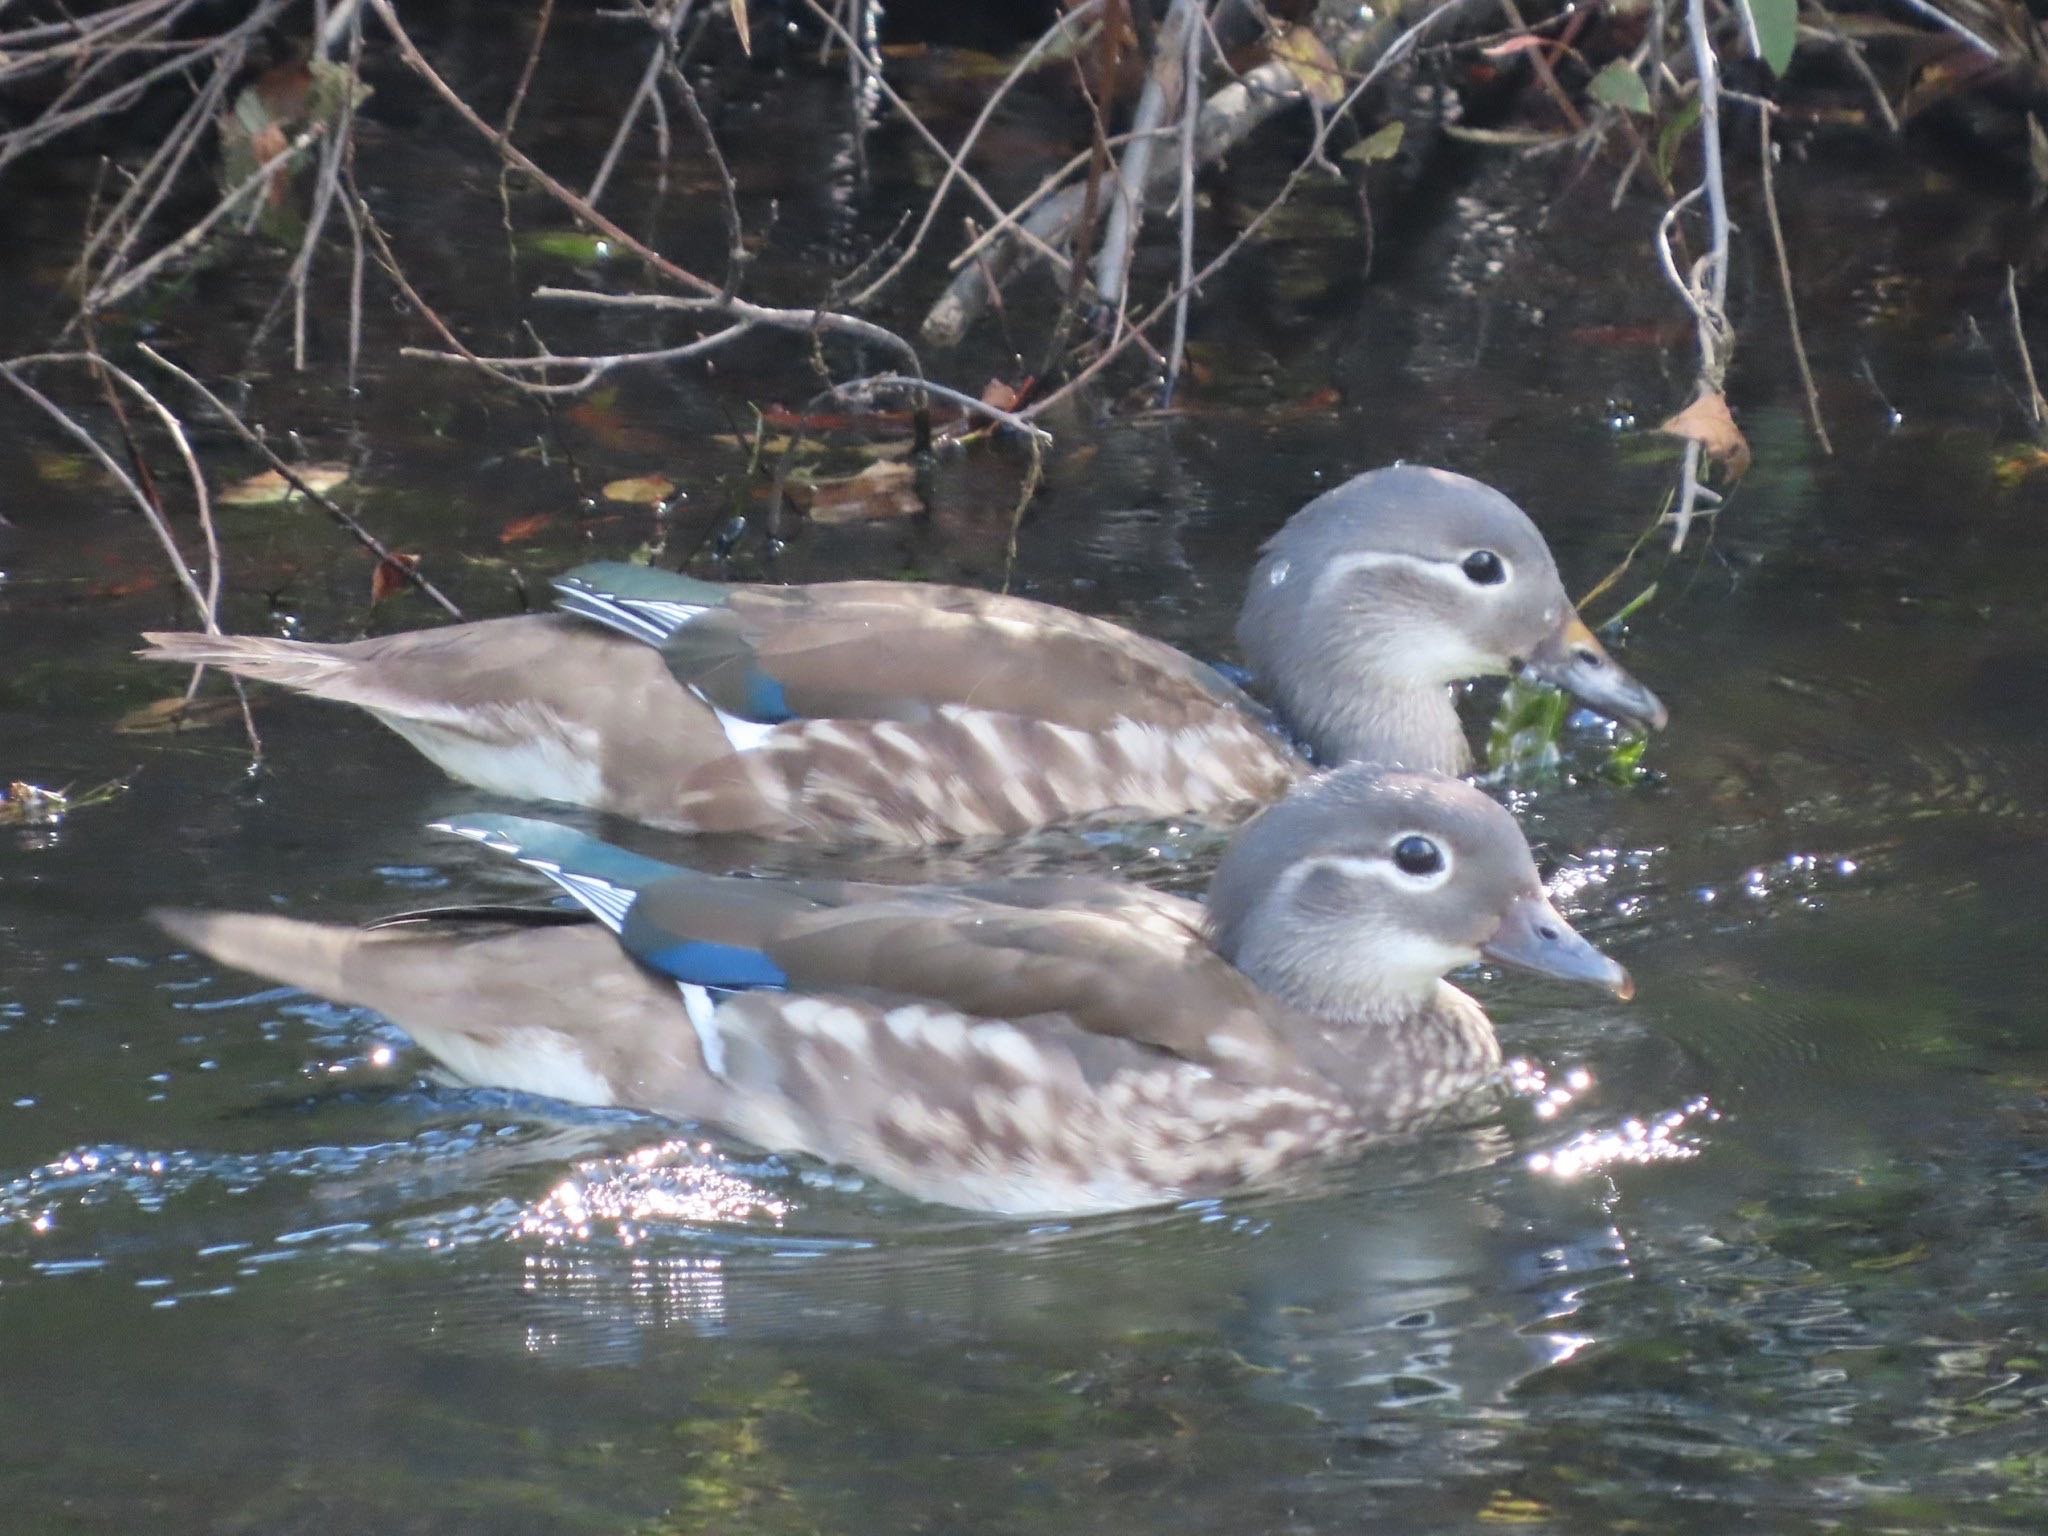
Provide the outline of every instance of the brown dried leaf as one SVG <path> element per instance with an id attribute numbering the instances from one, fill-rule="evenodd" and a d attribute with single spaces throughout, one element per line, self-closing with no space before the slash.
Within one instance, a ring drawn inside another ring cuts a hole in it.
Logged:
<path id="1" fill-rule="evenodd" d="M 659 475 L 648 475 L 615 480 L 604 485 L 601 492 L 606 500 L 635 505 L 659 505 L 675 493 L 676 487 L 673 482 Z"/>
<path id="2" fill-rule="evenodd" d="M 748 0 L 729 0 L 729 9 L 738 38 L 744 54 L 751 58 L 751 39 L 748 9 Z"/>
<path id="3" fill-rule="evenodd" d="M 1730 414 L 1724 395 L 1716 391 L 1705 391 L 1680 412 L 1659 425 L 1658 431 L 1684 439 L 1698 441 L 1708 456 L 1725 467 L 1732 479 L 1739 479 L 1747 471 L 1752 457 L 1750 448 Z"/>
<path id="4" fill-rule="evenodd" d="M 410 585 L 408 576 L 420 565 L 420 557 L 416 554 L 393 552 L 389 557 L 379 561 L 373 573 L 371 595 L 372 605 L 379 603 Z"/>
<path id="5" fill-rule="evenodd" d="M 1033 377 L 1027 376 L 1017 385 L 1013 386 L 999 379 L 990 378 L 979 397 L 982 403 L 1000 411 L 1013 412 L 1027 397 L 1035 381 Z"/>
<path id="6" fill-rule="evenodd" d="M 554 514 L 537 513 L 518 518 L 508 523 L 499 531 L 498 540 L 501 546 L 531 540 L 547 530 L 555 521 Z"/>
<path id="7" fill-rule="evenodd" d="M 299 498 L 299 491 L 277 470 L 265 470 L 219 492 L 215 500 L 222 506 L 260 506 L 285 504 Z M 334 464 L 296 466 L 294 474 L 314 491 L 323 494 L 348 481 L 350 472 L 347 466 Z"/>
<path id="8" fill-rule="evenodd" d="M 883 520 L 921 515 L 924 508 L 915 488 L 915 470 L 907 462 L 878 461 L 854 476 L 817 482 L 813 487 L 808 514 L 814 522 L 833 524 Z"/>
<path id="9" fill-rule="evenodd" d="M 231 695 L 187 698 L 182 694 L 154 701 L 125 713 L 115 723 L 113 729 L 122 734 L 161 734 L 208 727 L 239 718 L 240 708 L 238 700 Z"/>

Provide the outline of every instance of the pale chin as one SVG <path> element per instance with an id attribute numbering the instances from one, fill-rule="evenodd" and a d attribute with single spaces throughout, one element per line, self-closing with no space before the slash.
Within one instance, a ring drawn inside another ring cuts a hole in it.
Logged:
<path id="1" fill-rule="evenodd" d="M 1420 687 L 1446 687 L 1464 678 L 1503 674 L 1509 670 L 1506 660 L 1475 648 L 1466 636 L 1449 628 L 1436 627 L 1417 634 L 1406 635 L 1384 653 L 1391 670 L 1404 677 L 1409 684 Z"/>
<path id="2" fill-rule="evenodd" d="M 1475 947 L 1448 944 L 1420 935 L 1406 934 L 1390 939 L 1382 937 L 1377 943 L 1359 943 L 1350 948 L 1347 970 L 1357 992 L 1411 1005 L 1433 997 L 1438 983 L 1449 973 L 1479 963 L 1482 957 Z"/>

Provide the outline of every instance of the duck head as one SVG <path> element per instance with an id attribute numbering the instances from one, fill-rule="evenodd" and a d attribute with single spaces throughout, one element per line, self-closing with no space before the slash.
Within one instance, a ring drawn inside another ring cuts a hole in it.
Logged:
<path id="1" fill-rule="evenodd" d="M 1238 637 L 1246 658 L 1287 718 L 1323 762 L 1374 761 L 1385 765 L 1454 773 L 1466 767 L 1465 743 L 1446 690 L 1461 679 L 1527 669 L 1608 714 L 1659 729 L 1667 720 L 1664 705 L 1614 661 L 1580 618 L 1562 584 L 1546 541 L 1525 513 L 1504 495 L 1468 477 L 1425 467 L 1396 466 L 1363 474 L 1309 502 L 1265 545 L 1239 620 Z"/>
<path id="2" fill-rule="evenodd" d="M 1446 972 L 1486 959 L 1629 998 L 1634 990 L 1627 972 L 1576 933 L 1546 897 L 1526 841 L 1510 813 L 1478 790 L 1456 779 L 1354 765 L 1310 781 L 1242 827 L 1219 865 L 1209 895 L 1209 921 L 1217 950 L 1264 989 L 1318 1018 L 1364 1022 L 1399 1021 L 1429 1007 Z"/>

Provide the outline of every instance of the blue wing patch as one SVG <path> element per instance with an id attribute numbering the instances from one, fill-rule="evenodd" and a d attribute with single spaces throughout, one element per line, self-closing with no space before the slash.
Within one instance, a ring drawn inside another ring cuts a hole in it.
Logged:
<path id="1" fill-rule="evenodd" d="M 745 717 L 761 724 L 779 724 L 795 717 L 788 703 L 784 689 L 779 681 L 757 668 L 750 668 L 746 681 Z"/>
<path id="2" fill-rule="evenodd" d="M 620 936 L 625 949 L 643 964 L 679 982 L 725 991 L 786 987 L 790 978 L 762 952 L 714 941 L 678 939 L 668 935 L 635 932 L 629 918 L 628 930 Z"/>

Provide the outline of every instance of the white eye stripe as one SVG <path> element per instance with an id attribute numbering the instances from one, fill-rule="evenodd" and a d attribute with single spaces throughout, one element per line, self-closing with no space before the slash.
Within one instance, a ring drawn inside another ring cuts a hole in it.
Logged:
<path id="1" fill-rule="evenodd" d="M 1295 890 L 1318 870 L 1327 869 L 1347 879 L 1369 878 L 1381 881 L 1392 889 L 1408 894 L 1435 889 L 1450 878 L 1452 867 L 1451 854 L 1435 839 L 1430 839 L 1442 851 L 1442 868 L 1422 876 L 1409 875 L 1399 869 L 1390 858 L 1364 858 L 1348 855 L 1319 855 L 1304 859 L 1285 872 L 1275 886 L 1275 895 L 1291 897 Z M 1401 837 L 1426 835 L 1417 833 L 1403 833 L 1393 841 L 1398 843 Z"/>
<path id="2" fill-rule="evenodd" d="M 1484 591 L 1503 591 L 1513 582 L 1514 564 L 1504 556 L 1498 556 L 1504 572 L 1502 582 L 1476 585 L 1463 571 L 1462 562 L 1467 556 L 1441 560 L 1402 552 L 1363 550 L 1337 556 L 1327 563 L 1316 576 L 1314 585 L 1319 590 L 1357 571 L 1390 568 L 1406 568 L 1446 583 L 1463 592 Z"/>

